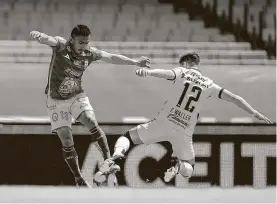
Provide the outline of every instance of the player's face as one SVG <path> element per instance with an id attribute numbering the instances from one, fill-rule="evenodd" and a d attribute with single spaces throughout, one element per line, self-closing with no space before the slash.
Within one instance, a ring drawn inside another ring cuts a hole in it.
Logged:
<path id="1" fill-rule="evenodd" d="M 87 46 L 89 42 L 89 36 L 77 36 L 73 38 L 71 44 L 72 42 L 72 45 L 73 49 L 76 54 L 81 54 Z"/>

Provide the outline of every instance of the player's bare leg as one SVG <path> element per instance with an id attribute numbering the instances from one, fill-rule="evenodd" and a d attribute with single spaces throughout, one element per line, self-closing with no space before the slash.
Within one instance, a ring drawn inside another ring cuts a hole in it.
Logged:
<path id="1" fill-rule="evenodd" d="M 58 128 L 56 131 L 61 141 L 63 148 L 62 146 L 63 156 L 64 158 L 74 176 L 77 188 L 78 187 L 83 186 L 90 187 L 90 186 L 83 178 L 81 174 L 80 167 L 79 169 L 78 155 L 74 147 L 74 143 L 71 129 L 68 127 L 60 127 L 62 128 Z"/>
<path id="2" fill-rule="evenodd" d="M 193 166 L 189 163 L 186 161 L 184 161 L 177 159 L 177 161 L 175 165 L 174 165 L 165 172 L 164 179 L 165 182 L 169 182 L 179 173 L 185 178 L 190 178 L 192 176 L 193 170 Z"/>

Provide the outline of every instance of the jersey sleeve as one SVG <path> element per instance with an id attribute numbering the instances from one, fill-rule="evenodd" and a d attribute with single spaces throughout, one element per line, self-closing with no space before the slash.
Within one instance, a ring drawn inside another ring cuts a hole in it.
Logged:
<path id="1" fill-rule="evenodd" d="M 225 88 L 223 88 L 220 86 L 214 83 L 213 83 L 210 88 L 211 89 L 211 93 L 210 93 L 209 97 L 214 98 L 220 98 L 221 100 L 221 95 L 224 89 Z"/>
<path id="2" fill-rule="evenodd" d="M 173 84 L 176 80 L 180 79 L 183 73 L 183 68 L 179 67 L 172 69 L 173 72 L 175 76 L 173 79 L 168 79 L 168 80 L 173 82 Z"/>
<path id="3" fill-rule="evenodd" d="M 57 45 L 54 47 L 53 48 L 58 52 L 64 49 L 66 44 L 66 39 L 62 37 L 58 36 L 53 37 L 57 40 Z"/>
<path id="4" fill-rule="evenodd" d="M 100 60 L 102 57 L 102 51 L 94 47 L 91 47 L 89 48 L 90 54 L 89 58 L 90 62 Z"/>

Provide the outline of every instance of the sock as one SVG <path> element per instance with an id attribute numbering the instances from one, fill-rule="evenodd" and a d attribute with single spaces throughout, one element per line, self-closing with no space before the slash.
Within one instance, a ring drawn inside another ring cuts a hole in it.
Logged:
<path id="1" fill-rule="evenodd" d="M 101 153 L 104 159 L 105 160 L 111 157 L 110 152 L 110 151 L 107 140 L 106 136 L 102 129 L 99 127 L 94 127 L 94 128 L 90 130 L 93 140 L 94 144 Z"/>
<path id="2" fill-rule="evenodd" d="M 63 156 L 70 169 L 74 176 L 76 180 L 80 179 L 82 177 L 81 174 L 80 167 L 79 169 L 78 157 L 77 153 L 73 145 L 69 147 L 64 147 L 62 148 L 63 152 Z"/>
<path id="3" fill-rule="evenodd" d="M 121 138 L 120 136 L 116 142 L 114 149 L 114 153 L 113 156 L 116 156 L 117 155 L 126 153 L 126 150 L 127 152 L 130 146 L 130 142 L 128 138 L 124 136 L 121 136 Z"/>

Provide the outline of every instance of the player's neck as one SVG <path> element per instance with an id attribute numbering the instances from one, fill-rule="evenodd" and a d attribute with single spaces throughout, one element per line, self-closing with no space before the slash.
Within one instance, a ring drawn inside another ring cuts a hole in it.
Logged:
<path id="1" fill-rule="evenodd" d="M 190 67 L 189 68 L 189 69 L 193 69 L 199 71 L 200 72 L 199 68 L 197 67 L 199 66 L 192 66 Z"/>

